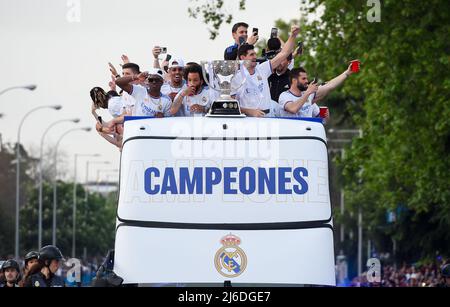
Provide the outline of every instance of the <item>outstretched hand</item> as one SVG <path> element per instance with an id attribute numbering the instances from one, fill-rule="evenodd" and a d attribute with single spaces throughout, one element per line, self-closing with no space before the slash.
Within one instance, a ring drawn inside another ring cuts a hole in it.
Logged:
<path id="1" fill-rule="evenodd" d="M 123 54 L 121 57 L 122 60 L 124 64 L 130 63 L 130 61 L 127 55 Z"/>
<path id="2" fill-rule="evenodd" d="M 300 27 L 297 25 L 293 25 L 291 28 L 291 36 L 293 37 L 297 37 L 300 32 Z"/>

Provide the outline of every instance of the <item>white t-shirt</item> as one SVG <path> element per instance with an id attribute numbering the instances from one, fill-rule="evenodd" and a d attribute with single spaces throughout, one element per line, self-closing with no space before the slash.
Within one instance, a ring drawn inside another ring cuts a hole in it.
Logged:
<path id="1" fill-rule="evenodd" d="M 285 107 L 288 102 L 294 102 L 301 98 L 304 94 L 304 91 L 301 96 L 297 96 L 293 94 L 290 90 L 289 90 L 282 93 L 279 98 L 279 104 L 281 108 L 280 113 L 280 117 L 317 117 L 321 111 L 319 107 L 316 103 L 312 103 L 315 97 L 314 93 L 309 96 L 307 101 L 302 107 L 296 114 L 291 113 L 286 110 Z"/>
<path id="2" fill-rule="evenodd" d="M 177 115 L 180 114 L 179 116 L 193 116 L 200 115 L 200 113 L 190 113 L 190 107 L 195 104 L 203 106 L 207 111 L 211 106 L 212 102 L 218 97 L 217 91 L 212 90 L 208 86 L 204 86 L 201 91 L 197 95 L 191 96 L 185 96 L 182 101 L 181 112 L 178 112 Z M 181 95 L 181 91 L 175 99 L 175 100 Z"/>
<path id="3" fill-rule="evenodd" d="M 115 118 L 122 115 L 126 109 L 124 101 L 121 96 L 117 96 L 115 97 L 111 97 L 108 101 L 108 110 L 111 115 Z"/>
<path id="4" fill-rule="evenodd" d="M 272 69 L 270 61 L 267 61 L 256 66 L 254 75 L 250 75 L 248 71 L 245 67 L 241 66 L 241 70 L 238 71 L 232 81 L 232 86 L 231 95 L 236 95 L 236 99 L 240 102 L 240 106 L 246 108 L 253 109 L 268 110 L 266 109 L 272 110 L 272 105 L 269 85 L 268 82 L 268 78 L 272 73 Z M 245 75 L 246 76 L 246 80 L 244 84 L 241 88 L 238 88 L 242 82 Z"/>
<path id="5" fill-rule="evenodd" d="M 129 94 L 125 91 L 123 91 L 122 95 L 122 99 L 125 109 L 128 114 L 133 114 L 133 112 L 136 102 L 135 98 Z"/>
<path id="6" fill-rule="evenodd" d="M 170 112 L 170 108 L 172 103 L 171 99 L 167 96 L 162 94 L 159 98 L 152 98 L 145 87 L 138 85 L 133 85 L 133 90 L 131 95 L 135 100 L 135 105 L 133 109 L 132 116 L 154 116 L 158 113 L 163 113 L 165 117 L 171 116 Z"/>
<path id="7" fill-rule="evenodd" d="M 174 87 L 169 83 L 171 82 L 166 82 L 162 85 L 161 89 L 161 93 L 167 96 L 168 96 L 173 93 L 174 93 L 178 94 L 180 91 L 185 89 L 186 87 L 186 83 L 183 79 L 182 86 L 180 87 Z"/>

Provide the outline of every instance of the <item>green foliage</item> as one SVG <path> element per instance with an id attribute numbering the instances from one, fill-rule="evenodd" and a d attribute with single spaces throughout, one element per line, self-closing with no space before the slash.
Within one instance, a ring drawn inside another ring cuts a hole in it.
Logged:
<path id="1" fill-rule="evenodd" d="M 351 208 L 363 207 L 364 225 L 371 228 L 375 236 L 382 234 L 386 238 L 393 236 L 398 242 L 402 258 L 425 257 L 432 254 L 437 250 L 446 255 L 450 255 L 450 171 L 450 120 L 450 106 L 449 101 L 450 79 L 448 73 L 450 66 L 449 22 L 450 6 L 448 1 L 438 0 L 425 2 L 417 1 L 383 1 L 381 8 L 381 22 L 368 23 L 366 16 L 370 8 L 364 1 L 346 1 L 329 0 L 325 1 L 312 1 L 310 10 L 314 12 L 322 5 L 325 9 L 320 21 L 315 21 L 307 25 L 303 32 L 308 43 L 307 66 L 326 79 L 340 73 L 350 59 L 359 58 L 362 62 L 362 71 L 346 83 L 341 93 L 359 103 L 361 107 L 354 115 L 355 123 L 365 131 L 363 139 L 354 141 L 343 163 L 346 183 L 346 199 Z M 397 220 L 394 227 L 384 227 L 386 211 L 404 209 L 404 217 Z"/>
<path id="2" fill-rule="evenodd" d="M 295 64 L 304 66 L 310 75 L 317 76 L 322 83 L 345 71 L 350 60 L 358 58 L 362 61 L 361 72 L 347 80 L 344 87 L 332 94 L 324 103 L 330 107 L 334 125 L 345 127 L 358 127 L 364 130 L 364 138 L 354 140 L 341 164 L 345 183 L 346 207 L 355 214 L 358 208 L 362 207 L 364 232 L 369 233 L 381 251 L 392 247 L 392 239 L 396 239 L 399 258 L 405 260 L 433 257 L 437 251 L 446 256 L 450 256 L 450 79 L 450 41 L 447 36 L 450 31 L 450 2 L 445 0 L 433 0 L 427 1 L 409 0 L 401 1 L 389 0 L 381 1 L 381 22 L 369 22 L 367 16 L 373 14 L 373 6 L 362 0 L 311 0 L 301 2 L 300 9 L 303 16 L 311 16 L 323 12 L 319 17 L 302 25 L 300 38 L 304 43 L 304 56 Z M 387 224 L 386 215 L 391 210 L 399 214 L 395 223 Z M 275 23 L 281 31 L 282 37 L 287 34 L 288 24 L 280 20 Z M 347 215 L 341 218 L 350 223 L 355 223 Z"/>
<path id="3" fill-rule="evenodd" d="M 2 146 L 0 153 L 0 257 L 14 254 L 15 234 L 15 223 L 16 201 L 16 156 L 15 147 L 6 146 Z M 27 170 L 31 167 L 32 160 L 24 149 L 20 146 L 21 154 L 21 174 L 20 178 L 21 186 L 21 191 L 20 206 L 23 206 L 27 202 L 26 191 L 26 187 L 31 184 L 31 179 L 29 178 Z"/>
<path id="4" fill-rule="evenodd" d="M 196 19 L 200 16 L 202 17 L 202 21 L 207 25 L 209 25 L 210 39 L 213 40 L 216 38 L 219 32 L 218 31 L 223 23 L 231 24 L 233 20 L 233 15 L 225 10 L 223 6 L 224 4 L 224 0 L 219 0 L 207 1 L 195 0 L 191 0 L 195 4 L 188 8 L 188 12 L 189 16 Z M 238 7 L 239 10 L 245 10 L 245 0 L 239 0 Z"/>
<path id="5" fill-rule="evenodd" d="M 77 185 L 76 236 L 76 256 L 80 258 L 83 254 L 83 249 L 86 248 L 89 255 L 104 255 L 108 249 L 112 249 L 114 245 L 115 225 L 115 197 L 106 198 L 98 194 L 90 194 L 86 203 L 85 198 L 85 191 L 82 186 Z M 58 200 L 56 213 L 57 219 L 56 244 L 66 256 L 70 256 L 72 249 L 73 201 L 73 183 L 58 182 L 57 190 Z M 38 235 L 37 231 L 38 219 L 38 194 L 35 188 L 30 193 L 30 200 L 27 204 L 21 211 L 21 246 L 23 251 L 35 250 L 37 247 Z M 46 183 L 43 187 L 43 245 L 52 244 L 53 207 L 53 186 Z"/>

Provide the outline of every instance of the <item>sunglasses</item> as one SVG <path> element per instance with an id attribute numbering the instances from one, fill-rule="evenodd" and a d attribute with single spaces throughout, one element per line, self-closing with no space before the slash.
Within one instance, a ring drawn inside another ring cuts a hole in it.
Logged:
<path id="1" fill-rule="evenodd" d="M 158 83 L 163 81 L 159 78 L 149 78 L 147 79 L 149 83 Z"/>

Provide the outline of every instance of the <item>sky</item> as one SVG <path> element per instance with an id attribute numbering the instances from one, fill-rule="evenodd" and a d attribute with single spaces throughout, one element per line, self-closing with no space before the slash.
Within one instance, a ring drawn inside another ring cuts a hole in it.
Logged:
<path id="1" fill-rule="evenodd" d="M 231 25 L 223 25 L 215 41 L 210 41 L 207 26 L 200 21 L 188 17 L 187 9 L 192 2 L 188 0 L 168 0 L 162 1 L 134 0 L 0 0 L 0 66 L 3 72 L 0 76 L 0 92 L 8 87 L 32 84 L 38 85 L 36 91 L 12 90 L 0 95 L 0 135 L 3 143 L 16 143 L 19 122 L 28 111 L 38 106 L 60 104 L 63 108 L 59 111 L 44 109 L 32 113 L 23 124 L 21 142 L 27 150 L 37 153 L 42 136 L 47 127 L 58 120 L 77 118 L 81 120 L 79 124 L 61 123 L 50 130 L 44 141 L 44 146 L 53 146 L 64 132 L 76 127 L 95 127 L 95 122 L 90 112 L 90 102 L 89 90 L 96 85 L 106 88 L 110 77 L 108 62 L 112 62 L 118 69 L 121 62 L 120 55 L 125 54 L 143 70 L 151 68 L 153 57 L 151 51 L 154 45 L 166 46 L 170 55 L 183 58 L 185 62 L 222 59 L 224 49 L 233 43 L 231 36 Z M 99 169 L 103 180 L 114 180 L 114 174 L 107 171 L 119 168 L 120 152 L 94 132 L 75 131 L 63 138 L 59 147 L 67 157 L 65 165 L 58 168 L 69 170 L 67 177 L 73 177 L 74 154 L 101 154 L 99 158 L 78 157 L 77 182 L 84 182 L 86 161 L 111 161 L 109 166 L 95 164 L 89 168 L 89 180 L 96 180 Z M 274 21 L 281 18 L 287 21 L 299 18 L 300 0 L 283 0 L 281 5 L 275 6 L 273 1 L 263 0 L 247 0 L 247 11 L 238 11 L 238 0 L 226 0 L 228 11 L 233 12 L 234 22 L 244 21 L 259 29 L 261 38 L 267 38 Z"/>

